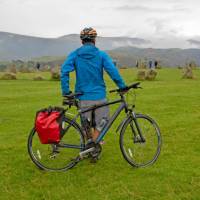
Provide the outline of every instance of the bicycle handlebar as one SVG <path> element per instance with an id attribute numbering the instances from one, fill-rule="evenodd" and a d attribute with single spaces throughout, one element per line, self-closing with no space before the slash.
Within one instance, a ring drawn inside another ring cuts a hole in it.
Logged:
<path id="1" fill-rule="evenodd" d="M 142 87 L 138 86 L 140 85 L 140 82 L 138 82 L 133 84 L 132 84 L 122 89 L 118 89 L 110 90 L 109 93 L 118 92 L 124 92 L 125 90 L 125 92 L 131 89 L 132 88 L 137 89 Z"/>
<path id="2" fill-rule="evenodd" d="M 142 88 L 138 85 L 140 85 L 140 82 L 138 82 L 133 84 L 132 84 L 122 89 L 118 89 L 110 90 L 109 93 L 117 92 L 120 93 L 121 91 L 121 95 L 123 93 L 129 92 L 127 91 L 133 88 L 135 89 Z M 71 93 L 67 95 L 63 95 L 64 99 L 63 103 L 66 104 L 71 104 L 73 103 L 69 100 L 73 100 L 76 96 L 84 95 L 83 94 L 82 92 L 77 92 L 79 93 Z"/>
<path id="3" fill-rule="evenodd" d="M 81 92 L 77 92 L 79 93 L 70 93 L 67 95 L 63 95 L 63 100 L 62 104 L 64 105 L 68 105 L 70 107 L 73 105 L 77 106 L 78 105 L 76 99 L 77 96 L 83 95 L 83 93 Z"/>

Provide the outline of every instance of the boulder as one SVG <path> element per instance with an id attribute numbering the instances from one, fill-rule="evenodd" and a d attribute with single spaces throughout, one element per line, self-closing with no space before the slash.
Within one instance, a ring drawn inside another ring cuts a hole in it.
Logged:
<path id="1" fill-rule="evenodd" d="M 58 66 L 54 67 L 51 71 L 51 80 L 60 80 L 60 68 L 61 67 Z"/>
<path id="2" fill-rule="evenodd" d="M 34 77 L 33 80 L 37 81 L 41 81 L 45 79 L 40 75 L 38 75 Z"/>
<path id="3" fill-rule="evenodd" d="M 194 77 L 192 69 L 192 67 L 188 66 L 186 66 L 183 73 L 183 77 L 181 78 L 189 79 L 193 79 Z"/>
<path id="4" fill-rule="evenodd" d="M 8 73 L 4 73 L 1 78 L 3 80 L 16 80 L 17 78 L 16 79 L 16 74 L 7 72 Z"/>
<path id="5" fill-rule="evenodd" d="M 157 76 L 157 72 L 155 70 L 151 69 L 147 71 L 145 79 L 148 80 L 155 80 L 156 76 Z"/>
<path id="6" fill-rule="evenodd" d="M 139 70 L 137 74 L 137 80 L 142 80 L 140 81 L 145 80 L 145 74 L 146 74 L 145 70 Z"/>

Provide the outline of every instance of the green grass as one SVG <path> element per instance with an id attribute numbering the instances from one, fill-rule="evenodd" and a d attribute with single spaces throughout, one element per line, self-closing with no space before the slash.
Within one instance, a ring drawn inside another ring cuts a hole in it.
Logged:
<path id="1" fill-rule="evenodd" d="M 60 200 L 64 199 L 75 200 L 79 199 L 90 200 L 131 200 L 136 199 L 147 200 L 151 199 L 168 200 L 191 199 L 196 200 L 200 199 L 200 99 L 200 69 L 194 71 L 196 79 L 192 80 L 185 80 L 181 79 L 181 71 L 177 69 L 162 69 L 158 71 L 158 76 L 156 81 L 146 81 L 142 83 L 143 90 L 137 90 L 136 111 L 143 113 L 148 114 L 158 122 L 162 133 L 163 141 L 163 145 L 159 159 L 153 166 L 141 169 L 133 169 L 123 158 L 119 148 L 119 134 L 115 133 L 116 128 L 122 119 L 124 114 L 115 122 L 105 138 L 106 143 L 103 147 L 103 152 L 101 160 L 96 164 L 92 164 L 85 160 L 74 167 L 73 169 L 66 172 L 54 173 L 48 173 L 37 169 L 31 161 L 27 152 L 27 138 L 30 130 L 34 122 L 35 113 L 38 109 L 52 105 L 61 105 L 61 101 L 60 82 L 48 81 L 50 76 L 48 73 L 43 73 L 47 80 L 43 81 L 32 81 L 33 74 L 18 74 L 18 80 L 10 81 L 0 81 L 0 190 L 0 199 L 5 200 L 9 199 L 50 200 Z M 129 69 L 120 71 L 122 75 L 128 84 L 135 82 L 136 70 Z M 106 77 L 106 81 L 109 90 L 116 87 L 111 80 Z M 108 97 L 111 99 L 117 98 L 113 95 Z M 74 74 L 72 77 L 72 85 L 74 80 Z M 117 107 L 113 106 L 112 111 Z"/>

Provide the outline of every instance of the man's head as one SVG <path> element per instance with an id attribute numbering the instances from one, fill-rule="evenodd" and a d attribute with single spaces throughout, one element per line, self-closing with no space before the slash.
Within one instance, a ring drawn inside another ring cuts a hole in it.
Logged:
<path id="1" fill-rule="evenodd" d="M 97 37 L 97 33 L 96 30 L 90 27 L 89 28 L 85 28 L 81 31 L 80 35 L 80 39 L 81 39 L 83 44 L 89 42 L 91 42 L 95 44 L 95 38 Z"/>

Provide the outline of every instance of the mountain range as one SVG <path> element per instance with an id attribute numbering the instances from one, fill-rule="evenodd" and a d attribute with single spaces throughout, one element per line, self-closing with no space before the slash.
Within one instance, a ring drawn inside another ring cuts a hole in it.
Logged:
<path id="1" fill-rule="evenodd" d="M 0 60 L 23 59 L 30 59 L 35 57 L 48 56 L 61 56 L 66 55 L 70 52 L 76 48 L 80 47 L 80 39 L 78 34 L 71 34 L 56 38 L 43 38 L 28 36 L 21 35 L 10 33 L 4 32 L 0 32 Z M 129 46 L 140 45 L 150 42 L 143 39 L 138 38 L 116 37 L 98 37 L 97 46 L 104 50 L 110 50 L 118 47 L 125 46 Z"/>
<path id="2" fill-rule="evenodd" d="M 200 49 L 165 49 L 143 48 L 149 45 L 151 41 L 141 38 L 119 37 L 97 37 L 97 45 L 100 49 L 105 50 L 115 59 L 120 66 L 134 66 L 137 60 L 158 60 L 165 66 L 176 66 L 183 65 L 187 62 L 193 61 L 200 65 Z M 0 61 L 17 60 L 17 59 L 26 60 L 30 60 L 34 58 L 46 56 L 66 56 L 73 50 L 80 46 L 80 40 L 78 34 L 72 34 L 63 36 L 56 38 L 45 38 L 29 36 L 22 35 L 5 32 L 0 32 Z"/>

